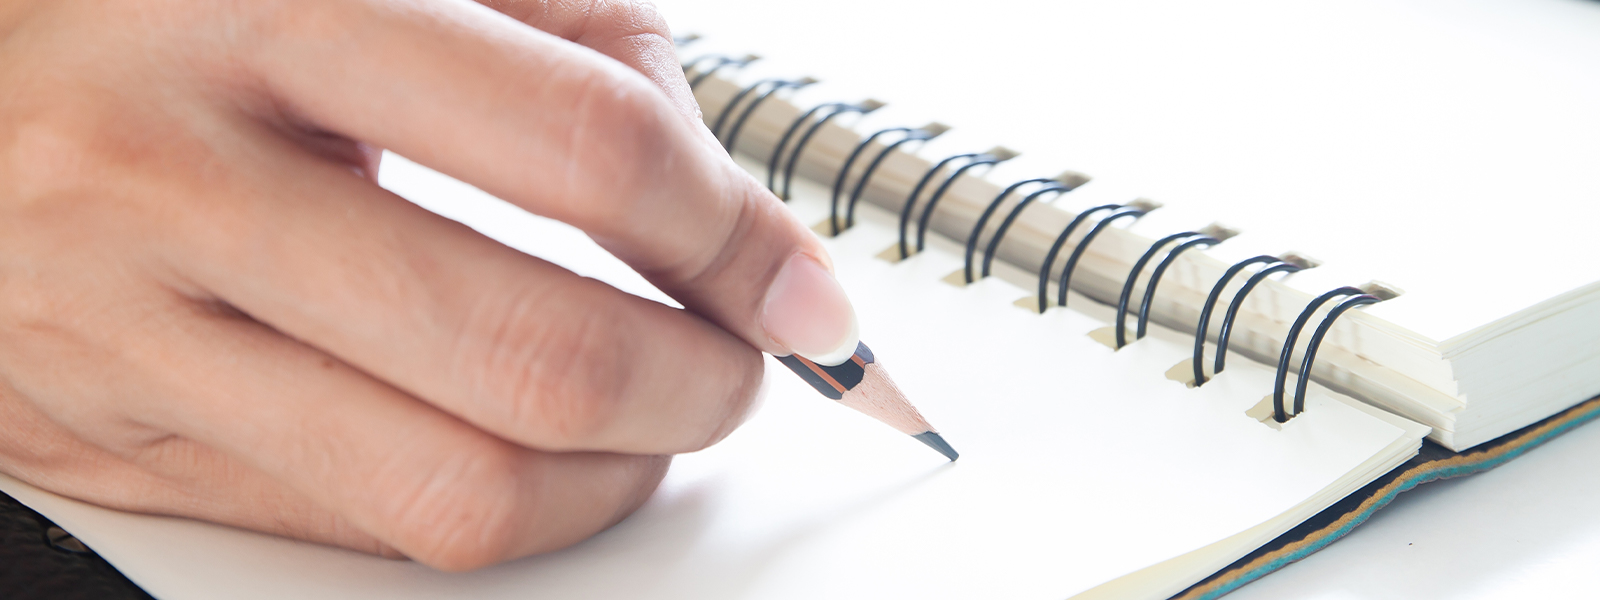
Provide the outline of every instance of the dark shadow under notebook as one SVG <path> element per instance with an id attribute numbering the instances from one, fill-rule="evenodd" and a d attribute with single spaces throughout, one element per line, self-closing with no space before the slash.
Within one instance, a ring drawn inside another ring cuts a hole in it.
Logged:
<path id="1" fill-rule="evenodd" d="M 0 596 L 9 600 L 152 600 L 150 596 L 130 581 L 103 559 L 45 517 L 23 505 L 8 495 L 0 492 Z"/>

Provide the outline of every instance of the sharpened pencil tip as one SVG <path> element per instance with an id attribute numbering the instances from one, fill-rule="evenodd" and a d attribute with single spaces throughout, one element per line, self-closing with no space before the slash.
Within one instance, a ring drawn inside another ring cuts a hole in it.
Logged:
<path id="1" fill-rule="evenodd" d="M 939 452 L 953 462 L 960 456 L 938 433 L 930 431 L 911 436 Z"/>

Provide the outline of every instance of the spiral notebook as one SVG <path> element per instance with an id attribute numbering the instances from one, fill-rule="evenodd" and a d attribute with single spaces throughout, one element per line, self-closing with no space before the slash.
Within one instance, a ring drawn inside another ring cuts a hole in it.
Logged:
<path id="1" fill-rule="evenodd" d="M 1036 144 L 990 139 L 897 104 L 881 107 L 873 87 L 917 88 L 876 74 L 896 52 L 933 52 L 952 31 L 867 3 L 799 7 L 887 34 L 852 45 L 829 36 L 867 76 L 819 85 L 807 77 L 807 59 L 848 72 L 819 52 L 786 57 L 807 14 L 763 37 L 717 26 L 716 11 L 735 14 L 741 5 L 699 3 L 705 37 L 680 50 L 708 124 L 742 164 L 781 193 L 801 220 L 816 224 L 860 313 L 863 335 L 921 409 L 964 454 L 953 465 L 881 425 L 827 402 L 770 360 L 770 394 L 759 414 L 721 445 L 678 458 L 659 492 L 635 516 L 577 547 L 468 574 L 453 574 L 196 522 L 108 511 L 60 498 L 0 475 L 0 487 L 72 531 L 139 584 L 160 598 L 965 598 L 1165 598 L 1183 591 L 1362 490 L 1389 484 L 1385 474 L 1416 456 L 1425 436 L 1452 449 L 1472 448 L 1576 403 L 1600 389 L 1584 368 L 1597 359 L 1579 351 L 1569 361 L 1533 369 L 1513 352 L 1537 338 L 1568 349 L 1593 332 L 1594 266 L 1576 264 L 1553 283 L 1517 285 L 1468 309 L 1419 303 L 1456 289 L 1408 268 L 1368 273 L 1368 254 L 1325 252 L 1319 232 L 1269 231 L 1205 213 L 1248 205 L 1181 201 L 1089 155 L 1031 162 Z M 645 297 L 671 302 L 573 229 L 525 214 L 458 182 L 390 155 L 381 174 L 385 187 L 503 242 Z M 1135 30 L 1113 4 L 1073 3 L 1070 15 L 1032 15 L 1103 44 Z M 1040 50 L 1037 38 L 979 30 L 988 43 Z M 1230 9 L 1267 10 L 1266 4 L 1209 7 L 1225 22 Z M 1009 101 L 1036 91 L 1019 87 L 986 95 Z M 962 85 L 966 70 L 941 74 L 943 85 Z M 1032 130 L 1048 139 L 1064 132 L 1043 122 Z M 1089 69 L 1058 78 L 1070 84 L 1094 77 Z M 1051 92 L 1055 77 L 1027 81 Z M 1180 3 L 1161 6 L 1191 19 Z"/>
<path id="2" fill-rule="evenodd" d="M 183 520 L 123 514 L 62 500 L 2 479 L 1 487 L 71 531 L 159 598 L 428 598 L 432 597 L 685 598 L 1062 598 L 1096 590 L 1111 597 L 1167 597 L 1220 568 L 1413 456 L 1428 429 L 1312 384 L 1303 413 L 1281 425 L 1251 412 L 1272 387 L 1273 370 L 1239 356 L 1205 386 L 1192 389 L 1163 375 L 1189 352 L 1185 336 L 1159 325 L 1118 353 L 1089 335 L 1107 325 L 1103 311 L 1056 310 L 1040 316 L 1011 304 L 1028 291 L 996 278 L 960 288 L 940 280 L 961 265 L 960 247 L 947 243 L 896 264 L 874 257 L 897 238 L 892 213 L 863 206 L 851 231 L 826 241 L 860 314 L 863 334 L 921 408 L 964 453 L 954 464 L 882 425 L 820 397 L 776 362 L 769 360 L 769 395 L 757 417 L 714 448 L 678 458 L 662 488 L 634 517 L 576 548 L 462 575 Z M 384 185 L 503 241 L 642 295 L 666 299 L 575 231 L 525 214 L 460 183 L 390 156 L 384 170 Z M 825 212 L 823 200 L 808 193 L 793 206 L 809 219 Z"/>

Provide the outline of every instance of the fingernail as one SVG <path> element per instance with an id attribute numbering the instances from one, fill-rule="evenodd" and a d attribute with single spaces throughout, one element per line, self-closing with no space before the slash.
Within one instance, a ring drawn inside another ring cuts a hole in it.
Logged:
<path id="1" fill-rule="evenodd" d="M 804 254 L 796 254 L 787 261 L 768 290 L 762 314 L 762 324 L 768 335 L 794 353 L 821 365 L 830 366 L 841 364 L 853 355 L 859 340 L 858 324 L 852 305 L 839 283 L 816 259 Z"/>

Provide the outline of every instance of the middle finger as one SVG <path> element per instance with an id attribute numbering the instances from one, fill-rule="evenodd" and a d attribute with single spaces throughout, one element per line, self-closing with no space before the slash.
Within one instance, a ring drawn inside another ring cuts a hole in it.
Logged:
<path id="1" fill-rule="evenodd" d="M 504 246 L 468 228 L 420 208 L 327 161 L 300 151 L 269 132 L 253 143 L 275 150 L 256 154 L 253 164 L 210 197 L 233 199 L 206 203 L 179 216 L 165 257 L 186 278 L 253 317 L 501 437 L 531 447 L 555 450 L 597 450 L 650 454 L 693 451 L 718 440 L 741 421 L 760 385 L 762 363 L 757 350 L 692 313 L 627 294 Z"/>

